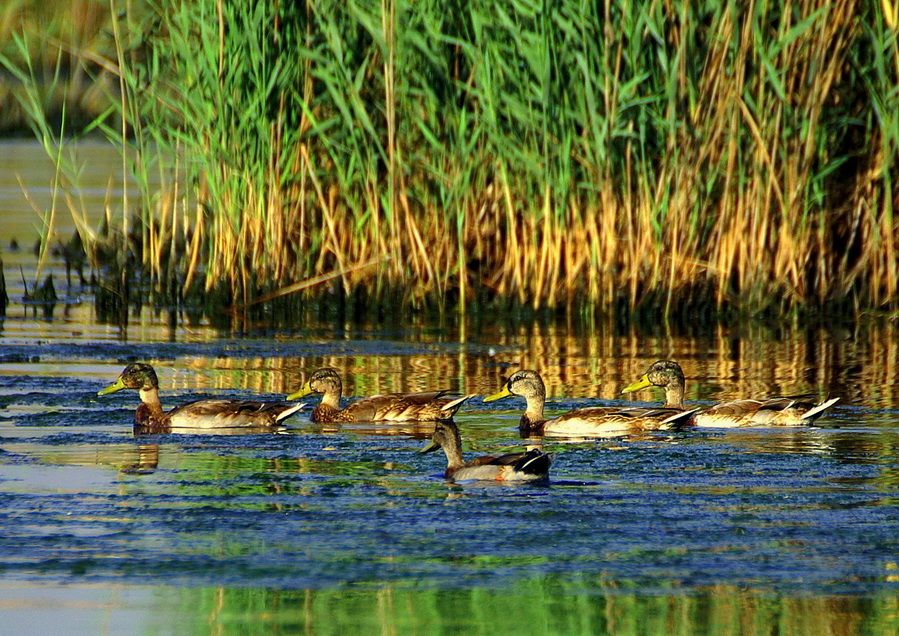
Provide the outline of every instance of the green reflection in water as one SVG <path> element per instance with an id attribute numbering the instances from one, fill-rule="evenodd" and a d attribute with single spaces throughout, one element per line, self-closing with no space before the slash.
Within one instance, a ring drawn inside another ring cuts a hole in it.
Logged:
<path id="1" fill-rule="evenodd" d="M 476 589 L 413 590 L 393 588 L 304 590 L 284 591 L 265 589 L 201 588 L 181 590 L 166 588 L 155 593 L 159 608 L 157 628 L 185 633 L 270 633 L 273 629 L 290 633 L 339 634 L 350 632 L 393 634 L 420 633 L 529 634 L 545 633 L 568 634 L 809 634 L 895 633 L 899 626 L 899 600 L 894 596 L 853 597 L 849 596 L 774 596 L 726 585 L 685 593 L 675 590 L 651 595 L 641 594 L 636 584 L 600 580 L 563 581 L 552 577 L 523 581 L 509 590 Z"/>
<path id="2" fill-rule="evenodd" d="M 597 578 L 566 581 L 551 577 L 525 580 L 506 590 L 481 589 L 415 590 L 387 587 L 372 589 L 343 588 L 316 590 L 289 590 L 213 587 L 201 588 L 71 585 L 2 585 L 4 629 L 11 633 L 56 633 L 63 624 L 68 634 L 124 633 L 229 634 L 281 633 L 300 634 L 378 633 L 383 634 L 676 634 L 806 635 L 893 634 L 899 630 L 899 600 L 893 595 L 857 596 L 779 596 L 727 585 L 704 588 L 685 593 L 672 585 L 653 594 L 643 593 L 637 584 Z"/>

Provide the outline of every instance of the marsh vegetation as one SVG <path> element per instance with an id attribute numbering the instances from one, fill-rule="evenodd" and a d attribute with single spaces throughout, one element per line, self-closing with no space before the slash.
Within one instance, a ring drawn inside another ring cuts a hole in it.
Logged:
<path id="1" fill-rule="evenodd" d="M 75 2 L 71 14 L 52 4 L 22 0 L 4 5 L 1 30 L 6 104 L 14 126 L 28 122 L 57 161 L 61 207 L 78 218 L 78 231 L 94 264 L 144 271 L 152 287 L 170 294 L 217 291 L 243 307 L 297 282 L 334 275 L 346 292 L 362 289 L 368 298 L 395 297 L 416 304 L 465 305 L 472 300 L 601 310 L 652 308 L 783 312 L 816 307 L 896 310 L 897 295 L 896 154 L 899 147 L 899 54 L 895 7 L 873 0 L 818 3 L 599 3 L 465 2 L 235 3 L 218 0 L 111 3 Z M 80 167 L 66 158 L 70 138 L 85 133 L 106 135 L 121 152 L 125 197 L 97 226 L 75 197 Z"/>

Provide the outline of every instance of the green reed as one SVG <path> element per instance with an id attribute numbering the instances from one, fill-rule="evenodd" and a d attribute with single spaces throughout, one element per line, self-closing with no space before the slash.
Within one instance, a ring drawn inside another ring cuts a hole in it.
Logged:
<path id="1" fill-rule="evenodd" d="M 57 126 L 65 109 L 71 122 L 81 129 L 109 108 L 108 93 L 112 75 L 103 69 L 107 55 L 113 48 L 108 3 L 95 0 L 6 0 L 0 4 L 0 55 L 19 71 L 29 67 L 33 76 L 34 86 L 41 96 L 42 115 Z M 32 113 L 21 105 L 27 87 L 0 76 L 0 132 L 15 132 L 32 126 Z M 8 64 L 2 64 L 1 68 L 11 69 Z"/>
<path id="2" fill-rule="evenodd" d="M 659 307 L 668 312 L 728 308 L 780 312 L 811 306 L 896 309 L 899 286 L 894 181 L 899 134 L 899 56 L 896 9 L 889 1 L 701 3 L 460 2 L 398 0 L 295 3 L 163 0 L 110 5 L 116 39 L 105 65 L 121 78 L 121 95 L 110 92 L 114 109 L 93 121 L 123 148 L 127 169 L 137 176 L 141 260 L 159 284 L 227 290 L 238 306 L 302 279 L 337 272 L 347 290 L 360 284 L 376 293 L 398 289 L 415 302 L 493 298 L 540 306 Z M 149 188 L 151 172 L 160 176 L 163 188 Z"/>

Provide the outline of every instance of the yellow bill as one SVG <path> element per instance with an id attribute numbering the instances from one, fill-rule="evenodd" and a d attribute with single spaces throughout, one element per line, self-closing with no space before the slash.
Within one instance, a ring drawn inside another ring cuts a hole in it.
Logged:
<path id="1" fill-rule="evenodd" d="M 498 392 L 488 396 L 483 399 L 484 402 L 490 402 L 498 400 L 512 395 L 508 387 L 508 385 L 504 385 L 502 389 Z"/>
<path id="2" fill-rule="evenodd" d="M 635 392 L 648 387 L 653 386 L 652 382 L 648 379 L 648 374 L 644 374 L 640 379 L 624 388 L 621 392 L 622 394 Z"/>
<path id="3" fill-rule="evenodd" d="M 97 392 L 97 396 L 101 396 L 116 392 L 127 388 L 124 383 L 120 376 L 115 382 Z"/>
<path id="4" fill-rule="evenodd" d="M 311 383 L 307 382 L 302 388 L 295 392 L 288 395 L 286 398 L 287 401 L 291 401 L 311 394 L 313 391 L 311 387 Z"/>

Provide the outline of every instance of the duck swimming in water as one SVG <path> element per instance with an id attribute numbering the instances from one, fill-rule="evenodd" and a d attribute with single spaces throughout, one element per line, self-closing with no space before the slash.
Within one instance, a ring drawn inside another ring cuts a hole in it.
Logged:
<path id="1" fill-rule="evenodd" d="M 127 389 L 139 390 L 141 402 L 135 413 L 135 431 L 141 433 L 167 433 L 175 429 L 224 429 L 247 428 L 270 428 L 278 426 L 281 421 L 302 409 L 305 404 L 289 404 L 285 402 L 269 402 L 215 399 L 202 400 L 186 403 L 167 412 L 163 411 L 158 394 L 159 385 L 157 376 L 151 364 L 132 363 L 125 368 L 115 382 L 99 391 L 97 395 L 101 396 Z"/>
<path id="2" fill-rule="evenodd" d="M 397 393 L 378 395 L 358 400 L 341 409 L 339 404 L 342 391 L 342 382 L 339 374 L 334 368 L 323 368 L 315 371 L 301 389 L 287 396 L 289 401 L 315 393 L 322 394 L 322 401 L 313 409 L 311 419 L 315 423 L 358 422 L 407 422 L 414 421 L 425 422 L 451 419 L 461 405 L 476 394 L 467 395 L 457 398 L 444 397 L 450 390 L 443 390 L 415 393 Z"/>
<path id="3" fill-rule="evenodd" d="M 763 399 L 742 399 L 719 403 L 706 408 L 697 409 L 691 418 L 697 426 L 727 428 L 757 426 L 800 426 L 810 424 L 840 399 L 835 398 L 816 404 L 807 396 L 777 397 Z M 683 371 L 678 363 L 670 360 L 661 360 L 652 364 L 638 380 L 623 389 L 622 393 L 630 393 L 652 386 L 658 386 L 665 389 L 665 407 L 684 408 L 683 401 L 685 389 L 685 381 Z"/>
<path id="4" fill-rule="evenodd" d="M 512 482 L 546 481 L 551 464 L 551 456 L 537 449 L 497 456 L 484 456 L 465 462 L 461 451 L 462 445 L 458 427 L 452 422 L 441 421 L 437 423 L 430 443 L 418 452 L 427 453 L 443 448 L 447 461 L 447 468 L 444 474 L 446 479 L 456 481 L 481 480 Z"/>
<path id="5" fill-rule="evenodd" d="M 688 423 L 690 412 L 680 408 L 602 407 L 583 408 L 571 410 L 551 419 L 544 418 L 545 386 L 539 374 L 531 370 L 523 370 L 515 373 L 507 380 L 500 391 L 483 399 L 486 403 L 514 395 L 524 397 L 528 404 L 518 427 L 522 434 L 530 434 L 580 437 L 587 436 L 618 436 L 657 430 L 673 430 Z"/>

